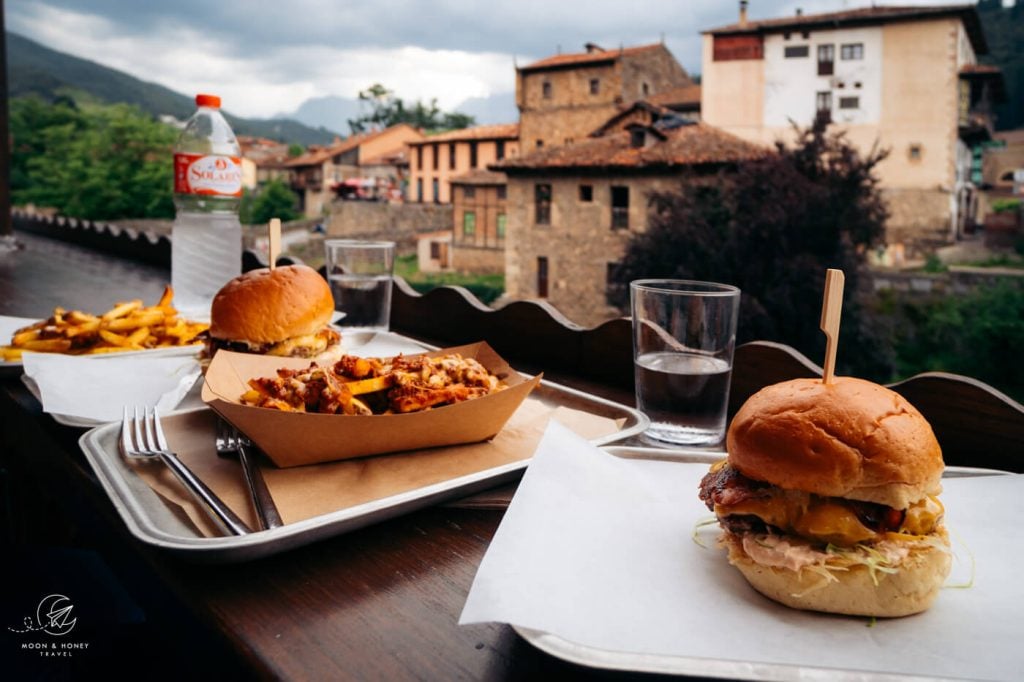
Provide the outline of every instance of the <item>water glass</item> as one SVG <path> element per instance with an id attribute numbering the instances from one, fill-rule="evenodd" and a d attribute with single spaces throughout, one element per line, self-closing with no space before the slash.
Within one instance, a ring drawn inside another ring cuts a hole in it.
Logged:
<path id="1" fill-rule="evenodd" d="M 326 269 L 335 304 L 335 309 L 344 315 L 337 323 L 343 328 L 362 330 L 387 331 L 389 326 L 392 290 L 392 280 L 395 250 L 395 242 L 340 239 L 325 240 Z"/>
<path id="2" fill-rule="evenodd" d="M 643 436 L 659 443 L 694 446 L 708 446 L 722 443 L 724 436 L 740 297 L 740 290 L 733 286 L 709 282 L 663 279 L 649 279 L 630 282 L 636 400 L 638 409 L 651 419 L 651 425 Z"/>

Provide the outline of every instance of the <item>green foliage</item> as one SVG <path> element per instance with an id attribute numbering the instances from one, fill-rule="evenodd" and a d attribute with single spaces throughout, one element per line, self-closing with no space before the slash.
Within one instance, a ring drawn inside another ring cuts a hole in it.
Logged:
<path id="1" fill-rule="evenodd" d="M 171 218 L 174 214 L 172 195 L 172 148 L 177 132 L 128 105 L 100 106 L 81 111 L 71 100 L 48 104 L 34 98 L 12 100 L 10 121 L 12 142 L 11 177 L 12 201 L 56 208 L 63 215 L 94 220 L 109 220 L 125 218 Z"/>
<path id="2" fill-rule="evenodd" d="M 738 343 L 759 339 L 786 342 L 818 362 L 824 356 L 824 337 L 819 328 L 822 295 L 826 268 L 842 268 L 846 277 L 839 363 L 843 371 L 869 376 L 887 375 L 891 370 L 891 355 L 861 316 L 857 290 L 858 276 L 865 252 L 881 238 L 886 214 L 873 171 L 887 153 L 876 149 L 864 157 L 839 133 L 829 133 L 821 120 L 810 129 L 799 131 L 798 143 L 790 149 L 778 144 L 776 152 L 711 177 L 692 176 L 684 180 L 677 192 L 651 194 L 648 230 L 633 236 L 614 278 L 621 284 L 646 277 L 691 279 L 732 283 L 742 290 Z M 624 285 L 617 303 L 624 313 L 629 310 Z"/>
<path id="3" fill-rule="evenodd" d="M 467 275 L 455 273 L 420 273 L 417 268 L 417 258 L 415 254 L 396 257 L 395 274 L 404 278 L 418 293 L 425 293 L 439 286 L 460 286 L 467 289 L 483 303 L 490 304 L 504 293 L 504 275 Z"/>
<path id="4" fill-rule="evenodd" d="M 976 6 L 990 54 L 980 56 L 982 62 L 999 66 L 1002 71 L 1007 93 L 1007 101 L 996 105 L 995 110 L 997 126 L 1001 130 L 1010 130 L 1024 126 L 1024 3 L 1019 0 L 1012 6 L 1003 7 L 1002 0 L 980 0 Z"/>
<path id="5" fill-rule="evenodd" d="M 923 268 L 924 272 L 931 273 L 937 273 L 947 271 L 948 269 L 938 256 L 934 254 L 929 254 Z"/>
<path id="6" fill-rule="evenodd" d="M 419 100 L 409 107 L 391 91 L 378 83 L 359 93 L 359 100 L 367 104 L 371 109 L 369 113 L 347 122 L 353 134 L 363 133 L 374 127 L 384 128 L 402 123 L 406 123 L 418 128 L 429 131 L 466 128 L 476 123 L 473 117 L 456 112 L 442 112 L 438 107 L 436 98 L 425 104 Z"/>
<path id="7" fill-rule="evenodd" d="M 991 204 L 991 208 L 994 213 L 1016 212 L 1020 209 L 1022 202 L 1020 199 L 1008 198 L 1000 198 L 992 201 Z"/>
<path id="8" fill-rule="evenodd" d="M 987 287 L 966 295 L 950 295 L 925 302 L 907 301 L 896 303 L 878 311 L 881 317 L 887 318 L 893 333 L 898 375 L 906 377 L 925 371 L 945 371 L 973 377 L 1000 389 L 1019 400 L 1024 400 L 1024 365 L 1016 360 L 1024 344 L 1024 287 L 1021 283 L 1008 280 L 996 286 Z"/>
<path id="9" fill-rule="evenodd" d="M 297 219 L 302 215 L 297 211 L 298 197 L 283 181 L 276 179 L 270 181 L 261 187 L 253 194 L 246 193 L 241 203 L 240 210 L 240 221 L 244 224 L 264 224 L 276 217 L 285 222 Z"/>
<path id="10" fill-rule="evenodd" d="M 300 156 L 305 152 L 305 148 L 301 145 L 293 143 L 289 145 L 288 152 L 288 156 L 292 158 Z"/>

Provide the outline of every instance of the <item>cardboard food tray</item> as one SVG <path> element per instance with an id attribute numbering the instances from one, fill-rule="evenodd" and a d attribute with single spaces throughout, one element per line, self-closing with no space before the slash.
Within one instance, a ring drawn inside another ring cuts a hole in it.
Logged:
<path id="1" fill-rule="evenodd" d="M 429 357 L 453 354 L 475 359 L 504 382 L 507 388 L 479 398 L 418 412 L 367 416 L 288 412 L 240 404 L 240 396 L 249 389 L 247 382 L 251 378 L 274 377 L 278 368 L 303 369 L 310 365 L 309 359 L 271 357 L 221 351 L 217 353 L 207 370 L 202 393 L 202 400 L 257 444 L 278 467 L 290 467 L 393 452 L 484 441 L 495 436 L 539 382 L 540 377 L 527 377 L 516 372 L 484 342 L 422 353 Z"/>
<path id="2" fill-rule="evenodd" d="M 424 507 L 473 494 L 517 479 L 529 463 L 529 452 L 524 458 L 379 497 L 373 497 L 353 506 L 293 522 L 286 521 L 284 526 L 243 536 L 206 537 L 177 509 L 158 494 L 118 452 L 119 424 L 109 424 L 92 429 L 80 438 L 80 447 L 131 533 L 141 541 L 194 561 L 205 562 L 236 562 L 272 555 L 363 527 Z M 529 398 L 529 402 L 555 409 L 568 409 L 614 421 L 619 426 L 615 432 L 589 439 L 595 444 L 603 445 L 640 434 L 649 421 L 635 409 L 543 380 Z M 167 416 L 163 421 L 171 445 L 201 442 L 212 454 L 215 416 L 210 410 L 203 408 Z M 221 495 L 229 505 L 248 505 L 239 477 L 239 491 L 236 498 Z M 218 466 L 237 467 L 237 463 L 211 455 Z M 398 453 L 384 458 L 416 457 L 420 453 Z M 337 464 L 357 466 L 362 460 Z M 472 449 L 477 445 L 459 446 Z M 299 469 L 280 470 L 288 473 Z"/>

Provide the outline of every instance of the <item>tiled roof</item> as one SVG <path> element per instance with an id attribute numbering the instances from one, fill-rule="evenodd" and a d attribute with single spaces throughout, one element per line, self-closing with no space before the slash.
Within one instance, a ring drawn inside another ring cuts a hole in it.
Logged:
<path id="1" fill-rule="evenodd" d="M 565 54 L 560 54 L 548 57 L 519 68 L 520 72 L 546 69 L 613 60 L 623 56 L 634 56 L 658 49 L 664 49 L 664 45 L 660 43 L 641 46 L 604 50 L 595 46 L 593 50 L 581 53 Z"/>
<path id="2" fill-rule="evenodd" d="M 507 183 L 507 177 L 505 173 L 481 169 L 475 169 L 466 173 L 450 179 L 451 184 L 484 186 L 487 185 L 502 185 Z"/>
<path id="3" fill-rule="evenodd" d="M 701 87 L 698 83 L 678 88 L 672 89 L 648 96 L 647 100 L 652 103 L 668 107 L 679 106 L 690 106 L 694 105 L 699 106 L 701 101 Z"/>
<path id="4" fill-rule="evenodd" d="M 977 53 L 987 53 L 987 47 L 976 10 L 973 4 L 955 4 L 951 5 L 921 6 L 873 6 L 827 13 L 805 14 L 762 20 L 748 20 L 744 26 L 736 23 L 702 31 L 709 34 L 771 33 L 789 31 L 830 29 L 914 20 L 960 14 Z"/>
<path id="5" fill-rule="evenodd" d="M 478 126 L 450 131 L 426 137 L 421 140 L 408 143 L 413 146 L 445 142 L 502 139 L 518 139 L 519 133 L 519 123 L 498 124 Z"/>
<path id="6" fill-rule="evenodd" d="M 286 164 L 290 167 L 296 167 L 316 165 L 320 165 L 330 158 L 336 155 L 352 149 L 369 140 L 381 134 L 384 131 L 373 131 L 375 132 L 354 135 L 326 147 L 315 147 L 311 146 L 307 152 L 291 160 Z"/>
<path id="7" fill-rule="evenodd" d="M 663 131 L 667 139 L 642 148 L 633 148 L 630 144 L 630 132 L 621 131 L 563 146 L 553 147 L 490 165 L 489 168 L 510 173 L 518 171 L 569 169 L 662 169 L 742 161 L 764 156 L 769 150 L 743 140 L 717 128 L 701 123 L 694 123 Z"/>

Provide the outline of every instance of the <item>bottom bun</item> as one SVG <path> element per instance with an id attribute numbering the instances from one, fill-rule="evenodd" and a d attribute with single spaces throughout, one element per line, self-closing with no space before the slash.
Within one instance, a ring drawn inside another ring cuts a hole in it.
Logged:
<path id="1" fill-rule="evenodd" d="M 934 536 L 942 541 L 940 545 L 914 548 L 893 573 L 875 572 L 874 580 L 867 566 L 857 565 L 847 570 L 829 571 L 836 580 L 829 580 L 821 573 L 805 568 L 798 571 L 758 564 L 743 551 L 740 541 L 729 541 L 729 560 L 758 592 L 769 598 L 792 608 L 849 615 L 876 617 L 901 617 L 925 611 L 930 607 L 950 572 L 951 558 L 948 541 L 944 534 Z"/>

